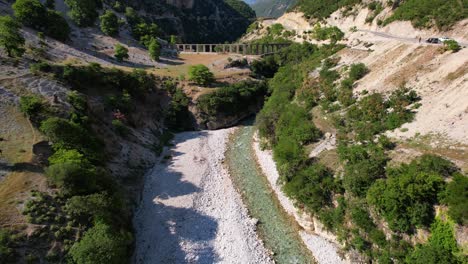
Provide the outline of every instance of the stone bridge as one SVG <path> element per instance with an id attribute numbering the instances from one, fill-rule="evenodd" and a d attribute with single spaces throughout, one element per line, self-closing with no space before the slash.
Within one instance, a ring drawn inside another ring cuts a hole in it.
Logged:
<path id="1" fill-rule="evenodd" d="M 284 43 L 257 44 L 248 44 L 237 43 L 233 44 L 176 44 L 172 46 L 180 52 L 208 53 L 234 53 L 246 55 L 262 55 L 271 54 L 276 52 L 283 48 L 290 46 L 290 44 Z"/>

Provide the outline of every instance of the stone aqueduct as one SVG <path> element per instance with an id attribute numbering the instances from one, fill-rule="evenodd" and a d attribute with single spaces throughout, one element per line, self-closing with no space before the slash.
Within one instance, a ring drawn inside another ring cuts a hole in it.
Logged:
<path id="1" fill-rule="evenodd" d="M 263 55 L 275 53 L 281 49 L 286 47 L 291 44 L 278 43 L 262 44 L 246 44 L 239 43 L 235 44 L 176 44 L 172 46 L 180 52 L 187 53 L 193 52 L 194 53 L 236 53 L 246 55 Z"/>

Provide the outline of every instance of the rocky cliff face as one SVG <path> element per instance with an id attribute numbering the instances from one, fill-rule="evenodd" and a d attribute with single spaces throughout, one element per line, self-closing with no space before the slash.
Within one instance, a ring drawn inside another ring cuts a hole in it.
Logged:
<path id="1" fill-rule="evenodd" d="M 181 8 L 192 9 L 194 4 L 194 0 L 166 0 L 166 3 L 178 7 L 176 8 Z"/>
<path id="2" fill-rule="evenodd" d="M 258 17 L 278 17 L 282 15 L 291 7 L 296 3 L 296 0 L 258 0 L 251 4 L 252 8 L 256 11 Z"/>
<path id="3" fill-rule="evenodd" d="M 148 18 L 156 22 L 163 30 L 166 35 L 179 35 L 184 43 L 218 43 L 231 42 L 236 40 L 244 33 L 255 17 L 246 16 L 244 12 L 246 8 L 250 9 L 246 4 L 239 0 L 224 1 L 222 0 L 168 0 L 163 2 L 151 1 L 142 1 L 140 5 L 140 10 Z"/>

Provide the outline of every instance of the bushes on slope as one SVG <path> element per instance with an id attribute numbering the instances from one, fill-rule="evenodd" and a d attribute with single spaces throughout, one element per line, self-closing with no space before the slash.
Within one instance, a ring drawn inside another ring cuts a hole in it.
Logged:
<path id="1" fill-rule="evenodd" d="M 438 197 L 445 187 L 443 176 L 431 167 L 423 162 L 428 156 L 423 157 L 410 163 L 408 166 L 404 164 L 399 167 L 387 170 L 387 179 L 378 180 L 369 190 L 367 196 L 368 202 L 377 208 L 377 209 L 389 224 L 389 227 L 393 230 L 403 232 L 412 232 L 417 227 L 429 226 L 432 222 L 434 214 L 433 207 L 438 201 Z"/>
<path id="2" fill-rule="evenodd" d="M 98 223 L 86 232 L 81 240 L 73 245 L 70 251 L 70 254 L 74 262 L 78 264 L 103 263 L 111 263 L 122 264 L 127 263 L 127 248 L 132 242 L 132 237 L 130 233 L 126 232 L 123 233 L 113 230 L 113 228 L 103 223 Z"/>
<path id="3" fill-rule="evenodd" d="M 210 84 L 214 82 L 214 74 L 210 71 L 208 67 L 202 64 L 197 65 L 191 66 L 190 65 L 188 75 L 189 73 L 189 80 L 195 82 L 196 84 L 205 86 Z"/>
<path id="4" fill-rule="evenodd" d="M 258 105 L 258 102 L 262 102 L 267 92 L 267 86 L 265 82 L 246 81 L 236 83 L 226 87 L 221 88 L 211 93 L 202 95 L 198 100 L 198 105 L 202 111 L 210 115 L 215 115 L 219 113 L 227 115 L 232 115 L 244 111 L 250 107 Z"/>
<path id="5" fill-rule="evenodd" d="M 316 1 L 302 0 L 298 0 L 296 6 L 299 10 L 303 12 L 309 17 L 320 19 L 324 19 L 330 16 L 334 12 L 339 9 L 343 7 L 351 7 L 356 4 L 361 3 L 361 0 L 338 0 Z"/>
<path id="6" fill-rule="evenodd" d="M 0 16 L 0 47 L 6 50 L 8 57 L 20 57 L 24 54 L 25 50 L 24 48 L 25 40 L 20 32 L 21 25 L 10 16 Z"/>
<path id="7" fill-rule="evenodd" d="M 397 20 L 404 20 L 411 21 L 416 28 L 426 28 L 431 27 L 435 24 L 439 30 L 448 30 L 457 22 L 467 17 L 468 15 L 466 11 L 466 4 L 461 1 L 453 0 L 426 0 L 422 1 L 418 0 L 408 0 L 402 2 L 398 8 L 395 11 L 393 15 L 384 21 L 384 25 Z"/>
<path id="8" fill-rule="evenodd" d="M 70 30 L 68 24 L 61 14 L 56 11 L 48 9 L 38 0 L 18 0 L 12 5 L 14 12 L 15 16 L 19 22 L 28 27 L 31 27 L 37 30 L 43 31 L 47 35 L 58 40 L 63 41 L 67 40 L 69 36 Z"/>

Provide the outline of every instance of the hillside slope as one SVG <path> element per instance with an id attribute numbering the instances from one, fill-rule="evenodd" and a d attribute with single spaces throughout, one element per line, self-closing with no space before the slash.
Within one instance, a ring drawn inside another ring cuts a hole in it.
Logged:
<path id="1" fill-rule="evenodd" d="M 340 11 L 336 11 L 328 18 L 322 22 L 322 26 L 335 26 L 345 33 L 345 38 L 341 43 L 346 44 L 347 48 L 340 52 L 343 64 L 363 62 L 371 69 L 371 73 L 358 83 L 355 90 L 357 94 L 362 90 L 373 91 L 390 91 L 404 84 L 412 87 L 421 94 L 424 102 L 414 122 L 408 125 L 408 132 L 396 131 L 393 135 L 409 138 L 417 134 L 428 134 L 432 133 L 446 135 L 451 139 L 464 144 L 468 144 L 467 134 L 463 132 L 468 130 L 468 105 L 462 98 L 466 95 L 467 79 L 468 49 L 463 49 L 457 53 L 444 52 L 441 45 L 425 44 L 424 40 L 429 37 L 446 36 L 453 38 L 463 45 L 468 45 L 468 33 L 465 29 L 468 25 L 468 19 L 457 22 L 449 31 L 440 31 L 434 28 L 430 29 L 416 29 L 408 21 L 397 21 L 383 27 L 379 26 L 376 21 L 366 24 L 366 19 L 373 12 L 367 8 L 359 9 L 354 16 L 346 16 Z M 263 20 L 258 30 L 245 35 L 243 39 L 247 41 L 258 39 L 267 34 L 268 28 L 275 24 L 282 24 L 284 29 L 297 33 L 289 38 L 294 41 L 299 42 L 323 43 L 313 38 L 314 22 L 305 18 L 303 13 L 297 12 L 287 13 L 275 20 Z M 392 12 L 386 8 L 376 19 L 380 17 L 388 17 Z M 423 39 L 420 44 L 419 38 Z"/>
<path id="2" fill-rule="evenodd" d="M 254 1 L 250 1 L 252 2 L 250 3 L 252 7 L 255 11 L 258 17 L 278 17 L 282 15 L 290 8 L 295 4 L 296 0 L 258 0 Z"/>

